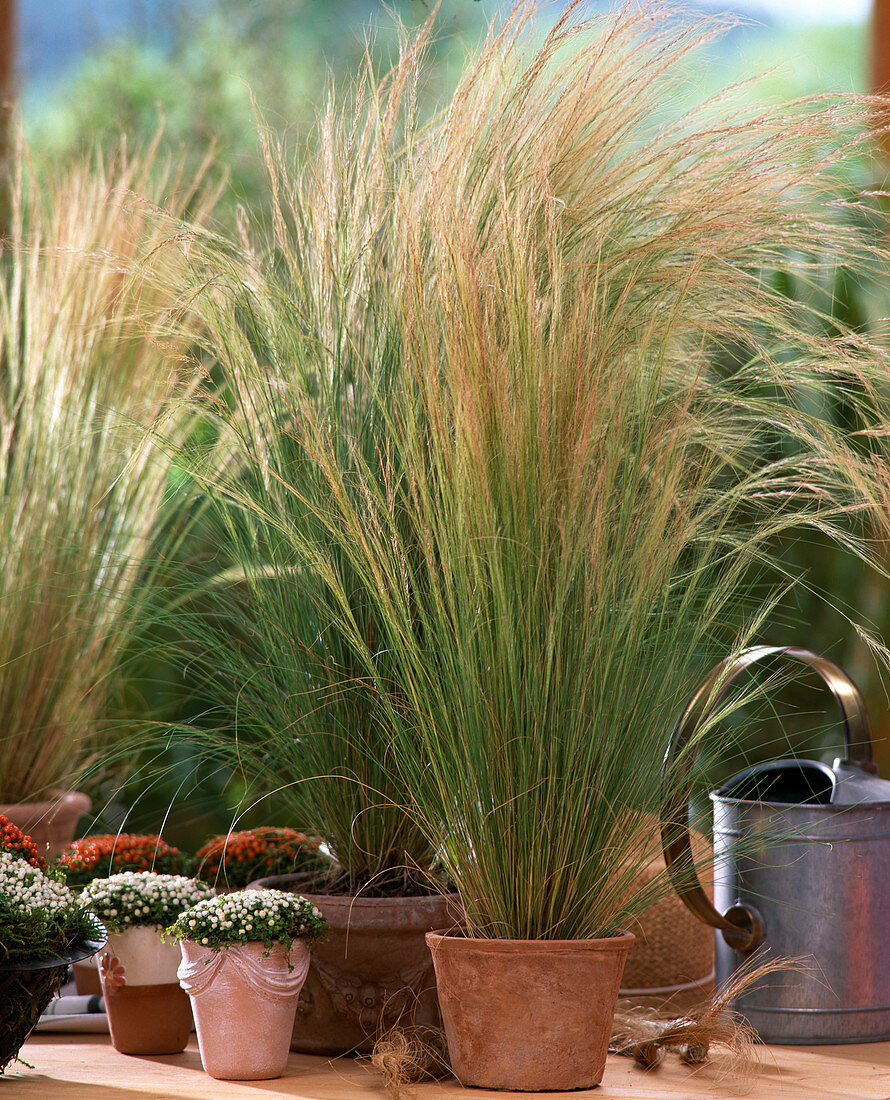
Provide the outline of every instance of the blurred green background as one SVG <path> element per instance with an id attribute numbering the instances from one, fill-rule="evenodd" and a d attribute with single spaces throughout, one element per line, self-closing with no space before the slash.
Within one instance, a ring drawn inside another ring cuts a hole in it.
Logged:
<path id="1" fill-rule="evenodd" d="M 158 132 L 169 155 L 195 167 L 211 149 L 228 182 L 218 215 L 222 231 L 234 227 L 240 205 L 261 225 L 269 202 L 257 133 L 256 110 L 298 152 L 330 87 L 353 81 L 367 40 L 382 65 L 397 48 L 396 19 L 410 28 L 429 17 L 432 5 L 422 0 L 241 0 L 20 0 L 18 56 L 23 124 L 31 155 L 38 170 L 99 147 L 142 146 Z M 718 46 L 703 52 L 677 95 L 692 104 L 730 84 L 746 81 L 745 97 L 769 103 L 824 91 L 867 90 L 868 30 L 864 0 L 839 0 L 820 23 L 820 4 L 805 4 L 806 22 L 789 20 L 795 6 L 776 2 L 773 14 L 737 7 L 743 25 L 730 28 Z M 88 829 L 162 830 L 169 841 L 194 850 L 211 833 L 263 823 L 302 826 L 308 824 L 277 819 L 274 798 L 254 807 L 241 803 L 246 793 L 235 777 L 206 768 L 187 743 L 143 758 L 122 790 L 110 782 L 96 794 L 100 815 Z M 779 644 L 803 644 L 832 656 L 859 681 L 869 701 L 878 737 L 887 734 L 887 698 L 874 662 L 847 622 L 844 610 L 871 621 L 885 638 L 890 637 L 888 588 L 835 549 L 814 540 L 785 547 L 789 571 L 804 582 L 779 610 L 764 640 Z M 786 754 L 831 756 L 839 732 L 823 691 L 804 677 L 783 688 L 774 708 L 758 717 L 738 715 L 740 756 L 725 767 Z M 164 659 L 154 642 L 148 642 L 135 656 L 118 720 L 150 714 L 159 721 L 213 721 L 214 700 L 203 697 L 184 669 Z M 813 302 L 827 331 L 836 320 L 883 339 L 890 298 L 882 272 L 867 285 L 853 283 L 834 262 L 828 242 L 812 280 L 788 279 L 785 292 Z M 438 38 L 422 99 L 430 111 L 445 100 L 465 56 L 501 5 L 494 0 L 442 0 Z M 884 161 L 878 156 L 858 163 L 848 189 L 883 187 Z M 876 198 L 849 216 L 865 219 L 876 235 L 886 233 L 884 200 Z M 808 596 L 807 580 L 827 586 L 836 594 L 834 606 Z M 191 548 L 213 565 L 212 548 L 200 545 L 200 530 Z M 543 5 L 542 21 L 556 16 L 562 4 Z M 890 754 L 878 745 L 883 772 L 890 772 Z"/>
<path id="2" fill-rule="evenodd" d="M 205 0 L 19 0 L 19 72 L 26 132 L 37 156 L 67 156 L 95 142 L 116 142 L 121 131 L 136 141 L 163 124 L 168 146 L 198 158 L 211 142 L 231 174 L 231 201 L 261 202 L 265 183 L 259 164 L 252 96 L 273 128 L 295 139 L 307 133 L 330 82 L 348 82 L 356 72 L 365 41 L 371 37 L 381 58 L 395 47 L 394 18 L 411 28 L 431 15 L 430 0 Z M 793 14 L 796 4 L 774 0 L 771 11 L 753 1 L 735 5 L 713 1 L 710 5 L 689 5 L 690 10 L 727 12 L 741 20 L 690 72 L 688 96 L 695 100 L 726 84 L 764 73 L 748 92 L 753 97 L 773 101 L 821 90 L 865 90 L 867 25 L 862 15 L 865 0 L 823 0 L 800 7 L 810 12 L 807 22 L 778 21 L 776 13 Z M 442 0 L 437 20 L 438 43 L 424 96 L 429 103 L 442 102 L 467 49 L 480 39 L 488 20 L 504 7 L 504 0 Z M 558 14 L 565 2 L 542 3 L 542 22 Z M 836 13 L 831 23 L 812 22 L 822 11 Z M 591 1 L 591 11 L 608 6 Z"/>

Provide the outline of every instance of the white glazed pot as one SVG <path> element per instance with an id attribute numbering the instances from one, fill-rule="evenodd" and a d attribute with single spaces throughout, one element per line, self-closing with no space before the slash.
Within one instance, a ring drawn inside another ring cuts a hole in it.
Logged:
<path id="1" fill-rule="evenodd" d="M 177 980 L 179 950 L 176 941 L 163 942 L 157 926 L 137 926 L 109 935 L 106 947 L 99 955 L 99 968 L 113 1046 L 120 1052 L 131 1054 L 177 1054 L 185 1048 L 192 1026 L 191 1007 Z"/>
<path id="2" fill-rule="evenodd" d="M 304 942 L 296 938 L 290 945 L 279 943 L 267 950 L 261 942 L 225 946 L 216 952 L 191 941 L 181 940 L 182 963 L 179 968 L 180 983 L 191 999 L 203 1066 L 211 1077 L 226 1080 L 260 1080 L 280 1077 L 286 1068 L 298 997 L 309 968 L 310 954 Z"/>
<path id="3" fill-rule="evenodd" d="M 179 945 L 175 940 L 162 941 L 159 927 L 153 926 L 134 926 L 122 932 L 110 934 L 105 948 L 100 954 L 100 962 L 110 955 L 116 958 L 119 966 L 123 968 L 124 983 L 128 986 L 155 984 L 178 984 L 177 972 L 180 959 Z"/>

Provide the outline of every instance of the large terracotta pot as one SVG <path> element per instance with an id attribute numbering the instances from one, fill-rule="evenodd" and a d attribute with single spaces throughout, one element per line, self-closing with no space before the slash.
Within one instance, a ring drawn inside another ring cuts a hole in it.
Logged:
<path id="1" fill-rule="evenodd" d="M 34 841 L 40 854 L 52 859 L 59 855 L 67 844 L 71 843 L 79 819 L 91 809 L 91 799 L 81 792 L 61 792 L 53 792 L 54 798 L 45 801 L 0 805 L 0 814 L 4 815 Z"/>
<path id="2" fill-rule="evenodd" d="M 548 941 L 474 939 L 431 932 L 426 937 L 434 961 L 441 1008 L 452 1069 L 461 1084 L 503 1090 L 541 1091 L 592 1088 L 602 1080 L 622 972 L 634 936 L 628 932 L 607 939 Z"/>
<path id="3" fill-rule="evenodd" d="M 185 1049 L 192 1027 L 192 1017 L 189 1001 L 179 984 L 177 971 L 181 956 L 178 943 L 163 941 L 157 926 L 136 926 L 119 933 L 109 935 L 105 950 L 100 954 L 99 969 L 112 1043 L 116 1050 L 124 1054 L 145 1055 L 175 1054 Z"/>
<path id="4" fill-rule="evenodd" d="M 264 1080 L 281 1076 L 286 1066 L 297 1000 L 309 967 L 309 951 L 303 940 L 294 940 L 290 945 L 278 943 L 267 951 L 261 942 L 226 946 L 217 952 L 184 939 L 180 944 L 182 956 L 179 972 L 180 982 L 191 998 L 203 1067 L 211 1077 L 226 1080 Z"/>
<path id="5" fill-rule="evenodd" d="M 304 1053 L 329 1056 L 370 1053 L 378 1036 L 397 1023 L 436 1026 L 441 1024 L 433 967 L 424 937 L 429 930 L 454 927 L 459 923 L 457 895 L 391 898 L 342 897 L 305 892 L 301 887 L 308 878 L 303 874 L 266 877 L 251 885 L 300 893 L 319 909 L 327 921 L 328 939 L 314 946 L 309 973 L 298 1004 L 290 1049 Z"/>

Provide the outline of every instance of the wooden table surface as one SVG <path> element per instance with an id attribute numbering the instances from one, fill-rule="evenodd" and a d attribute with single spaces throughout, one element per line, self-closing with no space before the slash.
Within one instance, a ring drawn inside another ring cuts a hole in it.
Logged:
<path id="1" fill-rule="evenodd" d="M 373 1069 L 365 1061 L 292 1055 L 285 1076 L 277 1080 L 239 1083 L 214 1081 L 203 1073 L 194 1035 L 184 1054 L 159 1057 L 122 1056 L 112 1049 L 108 1035 L 35 1035 L 25 1045 L 21 1054 L 34 1068 L 15 1063 L 0 1080 L 0 1100 L 202 1100 L 206 1098 L 259 1099 L 263 1094 L 293 1097 L 303 1100 L 385 1100 L 387 1095 Z M 602 1087 L 571 1093 L 538 1093 L 540 1097 L 589 1097 L 601 1100 L 698 1100 L 704 1098 L 759 1100 L 890 1100 L 890 1042 L 852 1046 L 759 1048 L 759 1065 L 749 1077 L 728 1074 L 716 1063 L 691 1072 L 672 1058 L 655 1071 L 638 1070 L 629 1059 L 610 1056 Z M 507 1094 L 475 1089 L 465 1090 L 453 1082 L 412 1086 L 411 1100 L 494 1100 Z"/>

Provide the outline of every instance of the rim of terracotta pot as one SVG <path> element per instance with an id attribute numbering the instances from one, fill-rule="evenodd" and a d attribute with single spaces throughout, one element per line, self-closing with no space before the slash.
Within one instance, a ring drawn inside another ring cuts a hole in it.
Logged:
<path id="1" fill-rule="evenodd" d="M 560 940 L 512 939 L 476 937 L 443 929 L 425 933 L 426 941 L 433 953 L 443 948 L 447 949 L 458 944 L 479 948 L 495 954 L 513 954 L 518 948 L 530 953 L 534 952 L 550 955 L 576 953 L 580 950 L 593 952 L 613 950 L 617 947 L 632 947 L 636 937 L 631 931 L 620 929 L 615 935 L 607 937 Z"/>
<path id="2" fill-rule="evenodd" d="M 6 815 L 6 809 L 14 809 L 21 814 L 36 814 L 43 809 L 43 815 L 48 820 L 63 813 L 68 813 L 77 810 L 79 816 L 88 813 L 92 805 L 92 801 L 89 796 L 82 792 L 78 791 L 52 790 L 48 799 L 25 802 L 13 802 L 0 804 L 0 814 Z"/>
<path id="3" fill-rule="evenodd" d="M 323 909 L 329 924 L 338 927 L 341 920 L 344 928 L 355 915 L 386 915 L 398 928 L 429 927 L 428 910 L 439 910 L 443 905 L 453 907 L 455 923 L 459 920 L 459 895 L 455 892 L 440 894 L 399 896 L 388 898 L 365 897 L 361 895 L 326 894 L 300 889 L 291 892 L 297 892 Z M 287 886 L 299 886 L 303 874 L 299 873 L 265 877 L 248 884 L 247 889 L 280 889 Z"/>

